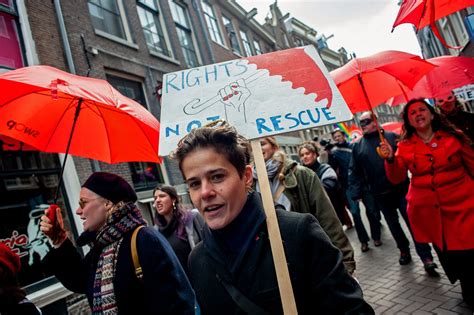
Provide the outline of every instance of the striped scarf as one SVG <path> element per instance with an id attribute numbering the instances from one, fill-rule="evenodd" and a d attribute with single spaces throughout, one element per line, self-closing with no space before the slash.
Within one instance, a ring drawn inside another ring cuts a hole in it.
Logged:
<path id="1" fill-rule="evenodd" d="M 135 229 L 138 225 L 147 225 L 142 217 L 138 208 L 132 203 L 126 203 L 120 202 L 113 209 L 107 219 L 105 226 L 98 232 L 94 246 L 98 246 L 102 248 L 98 262 L 93 287 L 93 306 L 92 308 L 93 314 L 115 314 L 118 312 L 113 282 L 115 275 L 115 269 L 120 246 L 124 235 L 128 232 Z"/>

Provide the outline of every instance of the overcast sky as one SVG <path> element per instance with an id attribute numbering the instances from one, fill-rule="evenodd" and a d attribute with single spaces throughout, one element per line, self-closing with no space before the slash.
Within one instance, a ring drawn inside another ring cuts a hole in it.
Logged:
<path id="1" fill-rule="evenodd" d="M 398 0 L 278 0 L 278 4 L 283 14 L 290 13 L 290 17 L 294 17 L 318 31 L 319 35 L 323 33 L 327 36 L 334 35 L 328 42 L 330 48 L 336 50 L 342 46 L 350 53 L 355 52 L 358 57 L 364 57 L 385 50 L 398 50 L 416 54 L 421 56 L 421 52 L 412 26 L 408 24 L 399 25 L 391 34 L 391 28 L 399 9 Z M 269 13 L 269 5 L 276 0 L 236 0 L 240 5 L 248 11 L 255 7 L 258 11 L 256 19 L 263 24 L 265 18 Z"/>

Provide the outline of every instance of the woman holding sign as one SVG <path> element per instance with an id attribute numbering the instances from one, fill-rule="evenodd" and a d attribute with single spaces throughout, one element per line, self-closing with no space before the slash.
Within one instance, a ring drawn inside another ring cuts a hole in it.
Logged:
<path id="1" fill-rule="evenodd" d="M 235 129 L 224 124 L 214 128 L 206 127 L 195 129 L 181 140 L 174 154 L 189 189 L 191 199 L 207 222 L 203 229 L 203 241 L 194 248 L 189 258 L 189 275 L 203 314 L 282 314 L 282 306 L 268 234 L 266 217 L 259 194 L 251 191 L 253 178 L 248 141 L 236 133 Z M 334 247 L 313 216 L 285 211 L 276 211 L 286 253 L 298 314 L 373 314 L 373 310 L 363 299 L 359 285 L 347 272 L 342 262 L 342 254 Z"/>

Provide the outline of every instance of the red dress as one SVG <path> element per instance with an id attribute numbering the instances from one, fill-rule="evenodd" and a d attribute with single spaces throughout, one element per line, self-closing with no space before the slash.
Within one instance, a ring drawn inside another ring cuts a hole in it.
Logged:
<path id="1" fill-rule="evenodd" d="M 433 243 L 443 250 L 443 238 L 448 250 L 461 250 L 474 249 L 474 151 L 467 145 L 463 145 L 453 136 L 443 131 L 437 131 L 430 143 L 426 144 L 415 134 L 409 139 L 401 141 L 395 154 L 395 162 L 391 164 L 386 161 L 385 167 L 389 180 L 395 184 L 405 179 L 408 169 L 412 175 L 409 191 L 406 197 L 408 203 L 407 210 L 410 223 L 416 240 L 422 243 Z"/>

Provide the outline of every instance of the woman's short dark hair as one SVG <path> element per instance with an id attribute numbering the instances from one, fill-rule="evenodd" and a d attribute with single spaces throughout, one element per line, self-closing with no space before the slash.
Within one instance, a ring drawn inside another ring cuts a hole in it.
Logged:
<path id="1" fill-rule="evenodd" d="M 408 117 L 409 115 L 409 110 L 410 106 L 416 103 L 420 103 L 424 104 L 433 116 L 433 119 L 431 123 L 432 128 L 434 132 L 441 130 L 451 134 L 463 143 L 469 143 L 469 141 L 463 133 L 457 132 L 455 126 L 450 123 L 444 116 L 435 111 L 434 107 L 429 104 L 425 99 L 419 98 L 417 99 L 412 99 L 407 103 L 403 109 L 402 114 L 403 121 L 402 132 L 402 139 L 407 139 L 411 138 L 416 131 L 414 127 L 410 125 Z"/>
<path id="2" fill-rule="evenodd" d="M 175 188 L 172 186 L 162 184 L 158 184 L 153 191 L 153 197 L 155 196 L 155 192 L 158 191 L 162 191 L 169 195 L 172 200 L 174 200 L 172 212 L 174 218 L 179 219 L 183 216 L 183 211 L 179 202 L 178 194 Z M 156 210 L 155 215 L 155 221 L 157 225 L 162 226 L 166 226 L 167 222 L 164 216 L 160 214 Z"/>
<path id="3" fill-rule="evenodd" d="M 250 164 L 250 152 L 249 143 L 247 139 L 237 133 L 236 129 L 224 122 L 219 121 L 217 126 L 205 126 L 200 128 L 194 129 L 188 134 L 180 140 L 177 148 L 172 155 L 178 162 L 180 170 L 183 174 L 182 163 L 187 155 L 198 149 L 203 149 L 212 148 L 219 154 L 224 155 L 229 162 L 236 168 L 241 179 L 245 171 L 246 166 Z"/>

